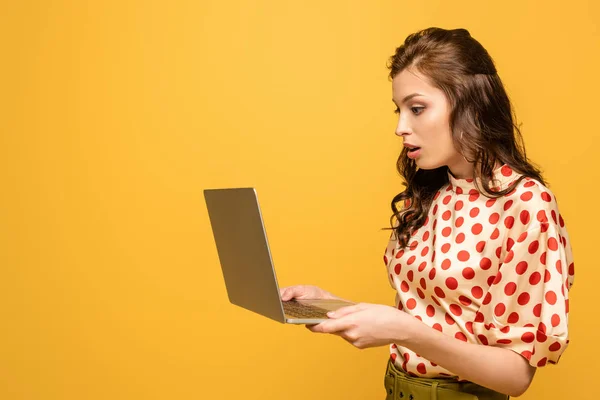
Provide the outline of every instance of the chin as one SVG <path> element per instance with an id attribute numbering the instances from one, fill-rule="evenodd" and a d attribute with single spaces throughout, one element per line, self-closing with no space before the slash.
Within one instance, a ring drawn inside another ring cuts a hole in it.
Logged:
<path id="1" fill-rule="evenodd" d="M 422 159 L 424 158 L 419 158 L 415 160 L 416 166 L 420 169 L 428 170 L 432 170 L 445 166 L 446 164 L 438 162 L 432 162 L 432 160 Z"/>

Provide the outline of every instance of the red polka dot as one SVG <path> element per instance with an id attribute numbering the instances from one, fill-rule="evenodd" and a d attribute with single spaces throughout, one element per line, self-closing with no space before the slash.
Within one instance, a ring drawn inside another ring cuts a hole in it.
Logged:
<path id="1" fill-rule="evenodd" d="M 520 353 L 520 354 L 528 360 L 531 360 L 532 356 L 532 352 L 530 351 L 524 351 Z"/>
<path id="2" fill-rule="evenodd" d="M 446 221 L 450 219 L 451 215 L 451 211 L 448 210 L 446 211 L 442 214 L 442 219 Z"/>
<path id="3" fill-rule="evenodd" d="M 529 179 L 531 178 L 527 178 L 524 180 L 528 181 L 524 184 L 524 187 L 531 187 L 535 185 L 535 182 L 531 180 Z"/>
<path id="4" fill-rule="evenodd" d="M 547 202 L 551 202 L 551 197 L 549 193 L 545 192 L 544 191 L 541 195 L 542 200 L 546 201 Z"/>
<path id="5" fill-rule="evenodd" d="M 518 263 L 516 267 L 516 272 L 518 275 L 522 275 L 527 271 L 528 267 L 528 263 L 526 261 L 522 261 Z"/>
<path id="6" fill-rule="evenodd" d="M 446 313 L 445 314 L 445 320 L 448 325 L 452 325 L 456 323 L 455 322 L 453 318 L 452 318 L 450 314 Z"/>
<path id="7" fill-rule="evenodd" d="M 439 287 L 436 286 L 434 289 L 435 294 L 439 297 L 441 298 L 445 298 L 445 294 L 443 290 Z"/>
<path id="8" fill-rule="evenodd" d="M 461 340 L 465 342 L 467 342 L 467 338 L 465 334 L 461 332 L 457 332 L 455 335 L 455 338 Z"/>
<path id="9" fill-rule="evenodd" d="M 553 237 L 552 237 L 548 239 L 548 247 L 549 249 L 554 251 L 558 250 L 558 245 L 557 240 Z"/>
<path id="10" fill-rule="evenodd" d="M 495 224 L 499 221 L 500 215 L 498 213 L 494 213 L 489 216 L 489 221 L 491 224 Z"/>
<path id="11" fill-rule="evenodd" d="M 555 292 L 553 291 L 548 291 L 545 296 L 546 302 L 552 305 L 556 304 L 557 298 L 557 296 Z"/>
<path id="12" fill-rule="evenodd" d="M 433 296 L 431 296 L 431 297 L 434 302 L 435 303 L 439 306 L 441 306 L 441 303 Z"/>
<path id="13" fill-rule="evenodd" d="M 425 256 L 427 255 L 429 251 L 429 247 L 427 246 L 423 248 L 421 252 L 421 256 Z"/>
<path id="14" fill-rule="evenodd" d="M 497 199 L 490 199 L 486 201 L 486 207 L 491 207 L 495 204 L 496 200 Z"/>
<path id="15" fill-rule="evenodd" d="M 429 273 L 429 279 L 432 280 L 435 278 L 436 274 L 436 269 L 434 268 L 432 268 Z"/>
<path id="16" fill-rule="evenodd" d="M 539 317 L 541 316 L 542 305 L 541 303 L 534 306 L 533 311 L 534 316 Z"/>
<path id="17" fill-rule="evenodd" d="M 436 205 L 438 204 L 434 205 L 433 211 L 433 215 L 434 215 L 436 214 L 438 209 L 438 205 Z M 435 198 L 434 199 L 435 201 Z"/>
<path id="18" fill-rule="evenodd" d="M 424 261 L 419 265 L 418 270 L 420 272 L 421 272 L 426 268 L 427 264 L 428 263 Z"/>
<path id="19" fill-rule="evenodd" d="M 488 292 L 485 297 L 483 301 L 482 302 L 483 305 L 486 305 L 490 303 L 492 299 L 492 296 L 490 292 Z"/>
<path id="20" fill-rule="evenodd" d="M 443 200 L 443 204 L 446 205 L 451 201 L 451 195 L 446 195 L 448 196 L 445 196 Z"/>
<path id="21" fill-rule="evenodd" d="M 537 364 L 538 367 L 542 367 L 546 365 L 547 361 L 547 358 L 545 357 L 541 359 L 540 359 L 538 363 Z"/>
<path id="22" fill-rule="evenodd" d="M 496 341 L 498 342 L 496 343 L 501 344 L 510 344 L 513 342 L 509 339 L 501 339 Z"/>
<path id="23" fill-rule="evenodd" d="M 549 270 L 545 270 L 544 277 L 544 282 L 546 283 L 550 281 L 551 279 L 551 275 Z"/>
<path id="24" fill-rule="evenodd" d="M 517 242 L 521 243 L 521 242 L 525 241 L 525 240 L 527 237 L 527 232 L 523 232 L 519 237 L 517 240 Z"/>
<path id="25" fill-rule="evenodd" d="M 532 199 L 533 195 L 534 194 L 530 191 L 525 191 L 520 197 L 520 199 L 524 201 L 528 201 Z"/>
<path id="26" fill-rule="evenodd" d="M 476 246 L 476 250 L 480 253 L 482 253 L 484 251 L 486 243 L 485 241 L 479 241 Z"/>
<path id="27" fill-rule="evenodd" d="M 523 225 L 527 224 L 530 220 L 530 214 L 527 210 L 523 210 L 520 214 L 520 220 Z"/>
<path id="28" fill-rule="evenodd" d="M 507 177 L 511 176 L 512 172 L 512 170 L 508 165 L 504 165 L 503 167 L 502 165 L 501 171 L 502 175 Z"/>
<path id="29" fill-rule="evenodd" d="M 507 320 L 508 323 L 514 324 L 518 322 L 519 318 L 519 314 L 515 312 L 512 312 L 509 316 Z"/>
<path id="30" fill-rule="evenodd" d="M 394 268 L 394 272 L 398 275 L 400 274 L 401 270 L 401 264 L 399 263 L 397 264 L 396 264 Z"/>
<path id="31" fill-rule="evenodd" d="M 539 247 L 539 243 L 536 239 L 535 241 L 531 242 L 529 246 L 528 245 L 528 250 L 530 254 L 535 254 L 537 251 Z"/>
<path id="32" fill-rule="evenodd" d="M 529 303 L 530 299 L 530 295 L 526 292 L 523 292 L 518 298 L 517 300 L 519 305 L 521 305 L 523 306 Z"/>
<path id="33" fill-rule="evenodd" d="M 471 229 L 472 233 L 476 235 L 480 234 L 482 232 L 483 228 L 482 224 L 478 223 L 475 223 Z"/>
<path id="34" fill-rule="evenodd" d="M 514 256 L 514 252 L 512 250 L 508 252 L 504 260 L 504 263 L 507 264 L 511 262 Z"/>
<path id="35" fill-rule="evenodd" d="M 514 217 L 510 216 L 504 220 L 504 226 L 505 224 L 506 228 L 511 229 L 514 225 L 514 221 L 515 221 Z"/>
<path id="36" fill-rule="evenodd" d="M 491 235 L 490 238 L 493 240 L 498 238 L 500 234 L 500 232 L 498 228 L 496 228 Z"/>
<path id="37" fill-rule="evenodd" d="M 521 340 L 526 343 L 532 343 L 535 339 L 535 335 L 531 332 L 526 332 L 521 336 Z"/>
<path id="38" fill-rule="evenodd" d="M 422 299 L 425 299 L 425 293 L 420 289 L 422 288 L 417 288 L 417 292 L 418 296 Z"/>
<path id="39" fill-rule="evenodd" d="M 465 262 L 469 260 L 470 256 L 469 252 L 468 252 L 464 250 L 460 250 L 458 254 L 458 259 L 461 261 Z"/>
<path id="40" fill-rule="evenodd" d="M 553 314 L 551 318 L 551 323 L 553 327 L 557 327 L 560 323 L 561 320 L 559 315 L 557 314 Z"/>
<path id="41" fill-rule="evenodd" d="M 529 279 L 529 283 L 532 285 L 537 285 L 541 280 L 541 275 L 539 272 L 535 271 L 536 272 L 533 272 Z"/>
<path id="42" fill-rule="evenodd" d="M 464 205 L 464 203 L 460 200 L 455 203 L 455 207 L 454 207 L 456 211 L 458 211 L 462 209 Z"/>
<path id="43" fill-rule="evenodd" d="M 469 214 L 471 218 L 476 218 L 480 211 L 479 208 L 475 207 L 476 208 L 471 209 Z"/>
<path id="44" fill-rule="evenodd" d="M 547 335 L 544 333 L 538 330 L 536 333 L 536 339 L 537 341 L 542 343 L 546 341 L 547 339 Z"/>
<path id="45" fill-rule="evenodd" d="M 418 241 L 414 240 L 416 241 L 413 241 L 410 245 L 410 250 L 415 250 L 418 246 Z"/>
<path id="46" fill-rule="evenodd" d="M 441 332 L 443 331 L 442 327 L 439 323 L 435 323 L 432 327 L 437 330 Z"/>
<path id="47" fill-rule="evenodd" d="M 501 257 L 502 247 L 497 247 L 496 252 L 496 257 L 500 258 Z"/>
<path id="48" fill-rule="evenodd" d="M 406 302 L 406 306 L 409 310 L 413 310 L 416 306 L 416 300 L 412 298 L 411 298 Z"/>
<path id="49" fill-rule="evenodd" d="M 509 282 L 505 287 L 504 291 L 507 296 L 511 296 L 512 295 L 516 292 L 517 286 L 514 282 Z"/>
<path id="50" fill-rule="evenodd" d="M 444 243 L 446 244 L 442 245 L 441 249 L 442 253 L 446 254 L 450 249 L 451 245 L 448 243 Z"/>
<path id="51" fill-rule="evenodd" d="M 569 266 L 568 270 L 568 274 L 572 276 L 574 275 L 574 263 L 571 263 Z"/>
<path id="52" fill-rule="evenodd" d="M 485 336 L 480 334 L 480 335 L 477 336 L 481 344 L 482 343 L 484 345 L 488 345 L 488 340 Z"/>
<path id="53" fill-rule="evenodd" d="M 513 202 L 513 200 L 509 200 L 504 204 L 503 209 L 504 207 L 504 211 L 506 211 L 512 206 Z"/>
<path id="54" fill-rule="evenodd" d="M 435 314 L 435 309 L 432 305 L 428 305 L 426 309 L 426 312 L 429 317 L 433 317 Z"/>
<path id="55" fill-rule="evenodd" d="M 452 230 L 450 227 L 445 227 L 442 231 L 442 236 L 447 237 L 451 234 Z"/>
<path id="56" fill-rule="evenodd" d="M 402 292 L 407 293 L 409 290 L 409 285 L 406 281 L 402 281 L 401 286 L 401 290 Z"/>
<path id="57" fill-rule="evenodd" d="M 425 288 L 427 287 L 425 278 L 421 278 L 420 280 L 420 284 L 423 289 L 427 289 Z"/>
<path id="58" fill-rule="evenodd" d="M 467 267 L 463 269 L 462 274 L 464 278 L 469 280 L 474 278 L 475 274 L 475 272 L 472 268 L 468 267 Z"/>
<path id="59" fill-rule="evenodd" d="M 427 231 L 423 234 L 423 241 L 427 241 L 430 235 L 430 233 L 431 232 Z"/>
<path id="60" fill-rule="evenodd" d="M 480 197 L 480 193 L 476 190 L 475 189 L 471 189 L 469 193 L 469 201 L 474 202 Z"/>
<path id="61" fill-rule="evenodd" d="M 416 259 L 416 256 L 414 255 L 412 256 L 407 260 L 407 264 L 409 265 L 413 264 Z"/>
<path id="62" fill-rule="evenodd" d="M 403 249 L 401 250 L 397 253 L 395 257 L 398 259 L 399 258 L 400 258 L 404 255 L 404 251 Z"/>
<path id="63" fill-rule="evenodd" d="M 451 304 L 450 307 L 450 312 L 455 315 L 458 316 L 462 315 L 462 309 L 459 305 L 455 304 Z"/>
<path id="64" fill-rule="evenodd" d="M 455 226 L 457 227 L 461 227 L 462 226 L 464 222 L 464 218 L 462 217 L 458 217 L 455 222 Z"/>
<path id="65" fill-rule="evenodd" d="M 481 312 L 477 312 L 475 318 L 474 322 L 476 322 L 480 323 L 484 321 L 484 316 Z"/>
<path id="66" fill-rule="evenodd" d="M 487 281 L 487 285 L 490 286 L 495 282 L 496 275 L 492 275 L 488 277 Z"/>
<path id="67" fill-rule="evenodd" d="M 483 290 L 482 288 L 478 286 L 474 286 L 471 290 L 471 293 L 475 298 L 480 299 L 483 295 Z"/>
<path id="68" fill-rule="evenodd" d="M 506 311 L 506 306 L 502 303 L 498 303 L 494 309 L 494 312 L 497 317 L 499 317 L 503 315 Z"/>
<path id="69" fill-rule="evenodd" d="M 414 278 L 414 272 L 413 270 L 409 270 L 407 273 L 407 277 L 410 282 L 412 282 Z"/>
<path id="70" fill-rule="evenodd" d="M 444 270 L 446 270 L 450 268 L 451 264 L 451 260 L 449 259 L 444 259 L 444 260 L 441 264 L 441 268 Z"/>
<path id="71" fill-rule="evenodd" d="M 558 342 L 556 342 L 549 346 L 549 350 L 553 352 L 556 351 L 560 350 L 561 346 L 562 345 Z"/>
<path id="72" fill-rule="evenodd" d="M 485 257 L 483 257 L 480 262 L 480 266 L 483 270 L 487 270 L 492 266 L 492 262 L 489 258 Z"/>
<path id="73" fill-rule="evenodd" d="M 424 363 L 419 363 L 417 366 L 417 371 L 422 374 L 426 374 L 426 367 Z"/>
<path id="74" fill-rule="evenodd" d="M 447 287 L 452 290 L 455 290 L 458 286 L 458 282 L 455 278 L 451 277 L 448 277 L 445 282 Z"/>
<path id="75" fill-rule="evenodd" d="M 559 214 L 559 223 L 561 227 L 564 227 L 565 225 L 562 215 Z"/>
<path id="76" fill-rule="evenodd" d="M 460 303 L 466 306 L 472 305 L 470 304 L 472 303 L 471 299 L 463 295 L 462 294 L 459 298 Z"/>
<path id="77" fill-rule="evenodd" d="M 539 222 L 547 222 L 548 220 L 546 214 L 544 210 L 539 210 L 536 216 L 536 217 Z"/>

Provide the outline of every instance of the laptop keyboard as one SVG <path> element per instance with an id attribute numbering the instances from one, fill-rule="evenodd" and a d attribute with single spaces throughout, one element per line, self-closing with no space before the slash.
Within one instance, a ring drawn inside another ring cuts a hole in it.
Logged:
<path id="1" fill-rule="evenodd" d="M 283 302 L 284 311 L 286 315 L 293 317 L 309 318 L 318 319 L 327 319 L 326 313 L 330 310 L 325 309 L 311 305 L 303 304 L 293 300 Z"/>

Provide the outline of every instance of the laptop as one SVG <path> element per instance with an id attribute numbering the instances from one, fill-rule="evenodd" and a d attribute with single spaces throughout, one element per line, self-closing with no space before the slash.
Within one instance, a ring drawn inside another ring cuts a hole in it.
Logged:
<path id="1" fill-rule="evenodd" d="M 282 301 L 256 191 L 254 188 L 204 189 L 204 194 L 214 238 L 229 300 L 233 304 L 279 322 L 293 324 L 317 324 L 328 319 L 325 313 L 354 303 L 339 300 L 323 299 Z"/>

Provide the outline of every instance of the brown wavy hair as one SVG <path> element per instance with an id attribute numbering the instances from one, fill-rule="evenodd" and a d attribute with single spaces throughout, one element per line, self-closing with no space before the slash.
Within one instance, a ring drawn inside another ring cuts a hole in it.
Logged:
<path id="1" fill-rule="evenodd" d="M 515 121 L 514 110 L 491 57 L 482 45 L 465 29 L 445 30 L 434 26 L 409 35 L 389 60 L 390 80 L 405 69 L 417 71 L 429 79 L 430 83 L 443 91 L 450 105 L 449 122 L 455 148 L 474 166 L 473 175 L 481 181 L 481 185 L 475 180 L 476 187 L 484 195 L 490 198 L 501 197 L 511 192 L 523 178 L 529 177 L 545 184 L 540 172 L 527 158 L 520 130 Z M 397 170 L 404 179 L 405 190 L 394 197 L 391 204 L 393 214 L 390 219 L 391 228 L 395 232 L 401 246 L 406 247 L 413 232 L 423 225 L 436 192 L 449 181 L 447 166 L 429 170 L 419 169 L 414 161 L 407 157 L 408 149 L 404 148 L 397 161 Z M 506 164 L 522 176 L 503 191 L 491 188 L 493 172 L 498 164 Z M 403 202 L 402 207 L 398 208 L 399 202 Z"/>

